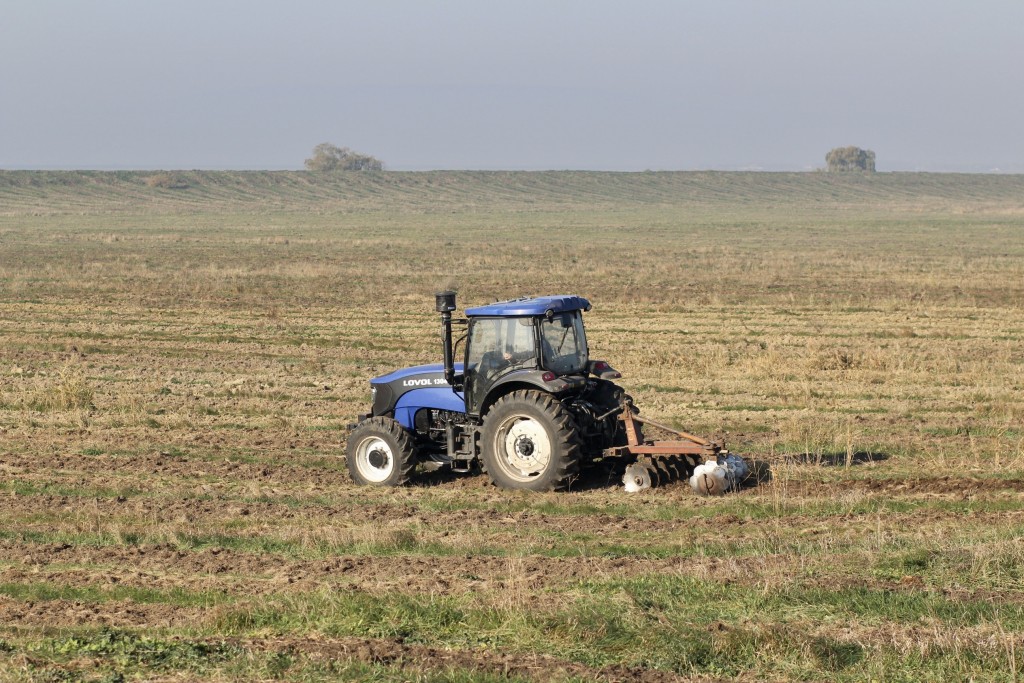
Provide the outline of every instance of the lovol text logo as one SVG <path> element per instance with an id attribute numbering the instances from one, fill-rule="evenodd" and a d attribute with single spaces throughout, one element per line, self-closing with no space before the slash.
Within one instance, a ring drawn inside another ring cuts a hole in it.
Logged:
<path id="1" fill-rule="evenodd" d="M 444 378 L 434 378 L 432 379 L 408 379 L 403 381 L 403 386 L 410 387 L 432 386 L 441 385 L 448 385 Z"/>

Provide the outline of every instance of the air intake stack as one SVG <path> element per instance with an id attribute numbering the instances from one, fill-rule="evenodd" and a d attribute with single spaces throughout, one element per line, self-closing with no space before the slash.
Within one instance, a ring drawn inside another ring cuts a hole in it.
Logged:
<path id="1" fill-rule="evenodd" d="M 444 366 L 444 374 L 446 382 L 450 385 L 454 384 L 455 375 L 453 353 L 452 328 L 452 312 L 456 310 L 456 292 L 448 290 L 435 294 L 436 311 L 441 313 Z"/>

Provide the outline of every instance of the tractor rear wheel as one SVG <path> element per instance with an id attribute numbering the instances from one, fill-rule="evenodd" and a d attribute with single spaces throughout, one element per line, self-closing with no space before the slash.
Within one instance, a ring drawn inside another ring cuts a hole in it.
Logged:
<path id="1" fill-rule="evenodd" d="M 367 485 L 400 486 L 407 482 L 416 464 L 415 446 L 409 433 L 394 419 L 383 417 L 371 417 L 360 423 L 349 435 L 347 450 L 347 463 L 350 475 L 357 484 Z"/>
<path id="2" fill-rule="evenodd" d="M 483 465 L 494 484 L 502 488 L 538 491 L 562 490 L 567 488 L 578 474 L 582 449 L 576 425 L 569 411 L 549 394 L 533 390 L 519 390 L 501 397 L 491 408 L 484 419 L 481 443 Z"/>

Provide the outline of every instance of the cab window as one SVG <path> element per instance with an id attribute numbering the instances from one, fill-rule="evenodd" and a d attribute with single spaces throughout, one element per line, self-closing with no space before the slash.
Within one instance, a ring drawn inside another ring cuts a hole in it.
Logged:
<path id="1" fill-rule="evenodd" d="M 544 367 L 559 374 L 569 374 L 581 372 L 588 362 L 588 350 L 580 311 L 555 314 L 552 318 L 542 320 L 541 325 L 542 350 Z"/>

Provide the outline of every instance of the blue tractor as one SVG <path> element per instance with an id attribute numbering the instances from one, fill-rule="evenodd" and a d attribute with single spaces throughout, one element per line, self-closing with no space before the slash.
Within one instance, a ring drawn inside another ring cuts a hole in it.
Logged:
<path id="1" fill-rule="evenodd" d="M 721 445 L 675 431 L 687 440 L 682 442 L 643 442 L 639 419 L 627 393 L 612 381 L 622 376 L 604 361 L 590 359 L 582 315 L 592 307 L 586 298 L 564 295 L 519 299 L 466 309 L 466 318 L 454 320 L 455 292 L 436 294 L 436 310 L 441 314 L 443 363 L 402 369 L 371 380 L 372 408 L 349 433 L 346 462 L 353 481 L 363 484 L 394 486 L 406 483 L 417 465 L 465 472 L 482 468 L 499 488 L 542 491 L 567 489 L 588 463 L 611 456 L 626 456 L 626 487 L 645 488 L 693 469 L 699 462 L 697 456 L 713 457 L 723 452 Z M 453 343 L 453 324 L 465 330 Z M 462 362 L 453 362 L 462 342 Z"/>

